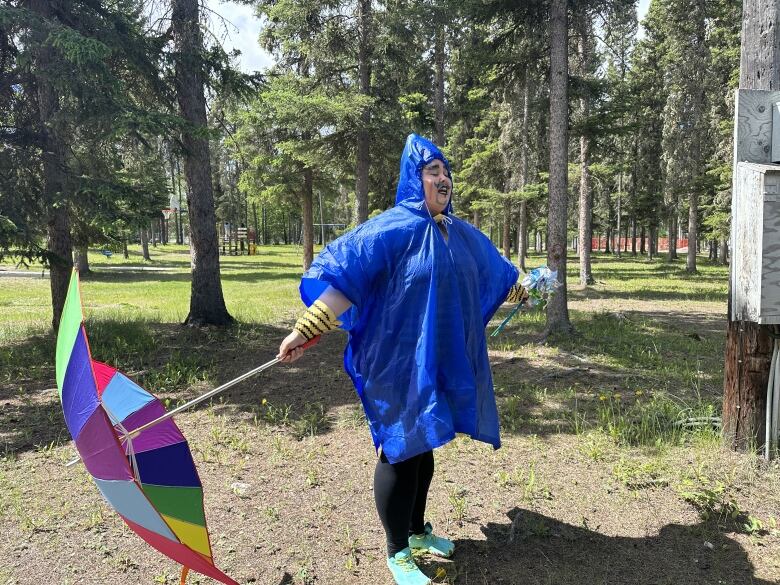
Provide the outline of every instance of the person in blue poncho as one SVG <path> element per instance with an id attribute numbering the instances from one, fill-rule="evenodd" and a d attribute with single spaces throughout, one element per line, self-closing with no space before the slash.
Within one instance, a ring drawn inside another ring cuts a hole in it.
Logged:
<path id="1" fill-rule="evenodd" d="M 415 134 L 409 135 L 401 159 L 395 206 L 329 243 L 303 276 L 299 292 L 308 309 L 279 347 L 282 361 L 294 361 L 303 354 L 302 343 L 337 326 L 350 332 L 343 364 L 358 391 L 379 457 L 374 477 L 376 506 L 387 536 L 389 567 L 398 585 L 423 585 L 431 581 L 415 565 L 410 549 L 421 549 L 446 558 L 454 553 L 454 543 L 434 534 L 424 517 L 428 491 L 434 471 L 433 451 L 461 433 L 500 448 L 499 426 L 484 329 L 497 309 L 504 301 L 519 301 L 525 293 L 517 283 L 518 271 L 478 229 L 452 215 L 452 181 L 449 162 L 433 143 Z"/>

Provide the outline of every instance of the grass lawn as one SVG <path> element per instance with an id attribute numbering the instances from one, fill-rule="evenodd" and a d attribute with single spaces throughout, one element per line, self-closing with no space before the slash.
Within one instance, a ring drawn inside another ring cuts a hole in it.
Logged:
<path id="1" fill-rule="evenodd" d="M 419 560 L 437 584 L 767 584 L 780 582 L 780 469 L 752 454 L 738 454 L 722 449 L 719 436 L 728 269 L 702 261 L 698 275 L 685 274 L 684 264 L 596 255 L 593 287 L 569 286 L 569 304 L 576 336 L 539 343 L 544 315 L 530 312 L 516 318 L 489 345 L 505 446 L 497 451 L 462 436 L 438 450 L 428 512 L 434 526 L 454 539 L 458 550 L 453 561 Z M 392 584 L 384 562 L 384 535 L 374 510 L 372 484 L 375 456 L 359 403 L 341 364 L 345 334 L 330 333 L 298 363 L 276 367 L 229 390 L 219 399 L 176 417 L 194 455 L 204 487 L 211 540 L 217 564 L 242 584 Z M 178 567 L 140 541 L 104 503 L 83 466 L 63 467 L 74 455 L 55 390 L 48 282 L 34 266 L 29 276 L 0 275 L 0 533 L 0 584 L 178 584 Z M 189 301 L 189 257 L 185 247 L 158 246 L 146 264 L 134 248 L 129 259 L 90 254 L 94 273 L 81 281 L 93 357 L 118 367 L 174 406 L 273 357 L 301 307 L 297 294 L 302 250 L 292 246 L 261 247 L 256 257 L 222 257 L 222 279 L 228 308 L 239 323 L 228 330 L 182 328 Z M 571 257 L 569 280 L 577 282 L 577 260 Z M 488 328 L 491 332 L 507 313 L 504 307 Z M 189 583 L 213 582 L 192 573 Z"/>

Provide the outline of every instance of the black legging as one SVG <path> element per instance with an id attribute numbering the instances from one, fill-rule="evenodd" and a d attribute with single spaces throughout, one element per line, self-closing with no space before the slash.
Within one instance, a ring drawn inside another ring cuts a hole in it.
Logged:
<path id="1" fill-rule="evenodd" d="M 426 502 L 428 491 L 434 473 L 434 458 L 432 450 L 395 464 L 390 464 L 383 453 L 377 463 L 374 478 L 374 493 L 377 510 L 386 533 L 388 554 L 391 557 L 408 546 L 408 538 L 410 534 L 420 534 L 424 532 Z"/>

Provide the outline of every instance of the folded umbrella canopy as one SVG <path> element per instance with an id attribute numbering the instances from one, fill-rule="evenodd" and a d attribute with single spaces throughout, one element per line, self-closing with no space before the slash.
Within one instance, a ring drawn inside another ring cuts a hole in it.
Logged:
<path id="1" fill-rule="evenodd" d="M 182 565 L 182 584 L 191 569 L 229 585 L 239 585 L 215 566 L 204 513 L 202 485 L 186 440 L 172 419 L 168 418 L 152 426 L 147 425 L 165 415 L 165 409 L 159 400 L 112 367 L 92 359 L 84 325 L 77 273 L 74 269 L 59 328 L 56 353 L 56 377 L 66 422 L 81 458 L 103 496 L 136 534 L 153 547 Z"/>

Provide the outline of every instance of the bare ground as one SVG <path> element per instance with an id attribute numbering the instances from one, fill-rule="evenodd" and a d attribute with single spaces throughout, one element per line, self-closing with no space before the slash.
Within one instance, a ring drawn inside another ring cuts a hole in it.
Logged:
<path id="1" fill-rule="evenodd" d="M 780 582 L 780 535 L 775 524 L 780 508 L 780 472 L 751 455 L 734 454 L 705 442 L 651 451 L 616 446 L 603 433 L 578 431 L 569 424 L 566 411 L 573 404 L 554 390 L 574 384 L 584 399 L 610 387 L 620 388 L 621 371 L 590 362 L 589 357 L 524 341 L 520 350 L 491 351 L 498 384 L 513 380 L 550 385 L 550 396 L 520 404 L 520 424 L 504 434 L 504 447 L 498 451 L 461 437 L 436 452 L 436 470 L 429 501 L 429 518 L 437 529 L 455 540 L 458 552 L 451 562 L 420 559 L 425 571 L 441 584 L 767 584 Z M 349 380 L 341 369 L 342 335 L 333 333 L 296 365 L 277 367 L 227 393 L 221 401 L 176 418 L 192 448 L 206 493 L 207 517 L 217 564 L 242 584 L 392 584 L 385 565 L 384 536 L 376 516 L 371 489 L 375 455 Z M 178 566 L 145 545 L 106 507 L 83 467 L 63 468 L 72 455 L 53 384 L 19 379 L 0 387 L 0 440 L 6 444 L 0 463 L 0 584 L 127 584 L 178 583 Z M 583 298 L 574 295 L 573 310 L 607 311 L 629 319 L 654 319 L 660 327 L 686 328 L 709 340 L 723 335 L 723 304 Z M 273 355 L 284 330 L 258 326 L 237 343 L 229 334 L 187 331 L 185 345 L 214 362 L 213 380 L 227 380 Z M 704 515 L 680 495 L 687 480 L 716 491 L 723 484 L 734 507 Z M 174 400 L 195 396 L 204 384 L 166 395 Z M 181 345 L 181 330 L 160 325 L 162 335 Z M 192 573 L 189 583 L 213 582 Z"/>

